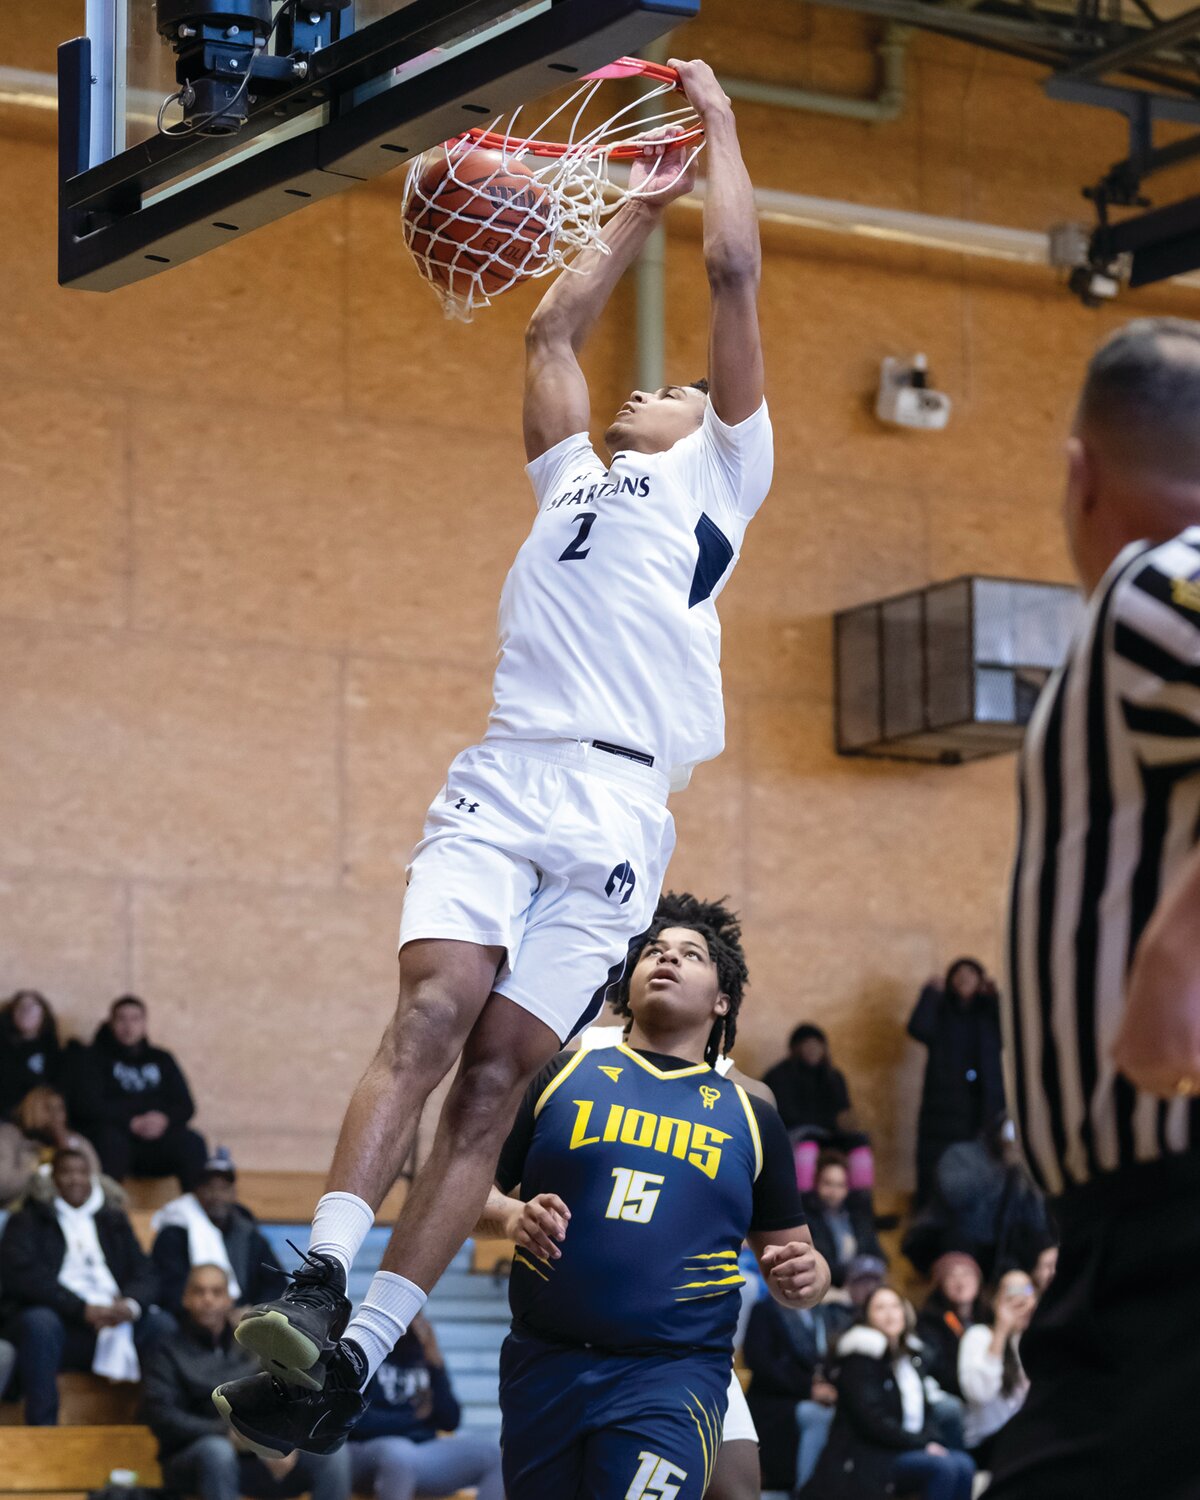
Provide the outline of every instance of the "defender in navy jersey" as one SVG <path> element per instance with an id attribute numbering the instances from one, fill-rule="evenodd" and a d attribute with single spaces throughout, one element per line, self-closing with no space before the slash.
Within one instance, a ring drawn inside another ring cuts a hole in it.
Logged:
<path id="1" fill-rule="evenodd" d="M 610 219 L 604 249 L 581 256 L 547 291 L 527 331 L 523 435 L 538 512 L 503 589 L 493 706 L 484 740 L 455 759 L 412 858 L 400 932 L 400 994 L 396 1013 L 348 1109 L 303 1266 L 283 1297 L 251 1311 L 236 1333 L 268 1372 L 217 1392 L 217 1404 L 242 1434 L 267 1447 L 331 1450 L 362 1410 L 361 1390 L 460 1246 L 487 1195 L 498 1147 L 527 1082 L 560 1045 L 594 1015 L 652 916 L 675 838 L 667 793 L 685 784 L 694 765 L 721 753 L 724 732 L 717 600 L 737 560 L 744 533 L 771 484 L 772 452 L 757 314 L 760 255 L 755 207 L 729 101 L 705 63 L 681 62 L 679 79 L 705 130 L 704 260 L 712 295 L 707 379 L 631 395 L 607 425 L 608 463 L 591 448 L 589 391 L 576 356 L 617 284 L 674 199 L 692 186 L 685 152 L 661 134 L 631 167 L 638 193 Z M 346 1272 L 407 1156 L 423 1103 L 461 1054 L 460 1070 L 443 1109 L 431 1154 L 414 1181 L 365 1304 L 351 1321 Z"/>
<path id="2" fill-rule="evenodd" d="M 511 1235 L 517 1243 L 510 1287 L 514 1327 L 501 1355 L 504 1473 L 508 1500 L 651 1500 L 662 1495 L 699 1500 L 709 1485 L 720 1446 L 740 1297 L 739 1249 L 748 1237 L 774 1295 L 786 1305 L 809 1307 L 827 1291 L 830 1277 L 804 1222 L 788 1138 L 776 1111 L 711 1066 L 732 1039 L 745 973 L 737 924 L 725 908 L 686 896 L 665 896 L 626 988 L 631 1030 L 620 1046 L 562 1053 L 531 1083 L 503 1149 L 484 1227 Z"/>
<path id="3" fill-rule="evenodd" d="M 1020 767 L 1021 813 L 1010 905 L 1010 973 L 1004 1018 L 1009 1092 L 1030 1167 L 1055 1201 L 1063 1238 L 1057 1271 L 1020 1346 L 1032 1387 L 1023 1409 L 997 1437 L 990 1496 L 998 1500 L 1195 1500 L 1200 1494 L 1200 1429 L 1193 1416 L 1200 1383 L 1200 1239 L 1200 323 L 1157 318 L 1135 322 L 1111 337 L 1091 362 L 1068 451 L 1067 532 L 1089 607 L 1064 664 L 1048 682 L 1029 727 Z"/>

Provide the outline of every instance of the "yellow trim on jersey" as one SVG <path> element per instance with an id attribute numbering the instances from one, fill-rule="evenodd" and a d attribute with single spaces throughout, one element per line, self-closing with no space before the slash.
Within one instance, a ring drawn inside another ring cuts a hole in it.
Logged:
<path id="1" fill-rule="evenodd" d="M 685 1257 L 686 1260 L 697 1261 L 703 1261 L 717 1259 L 730 1259 L 736 1261 L 738 1257 L 738 1252 L 731 1250 L 693 1255 Z"/>
<path id="2" fill-rule="evenodd" d="M 710 1287 L 736 1285 L 744 1284 L 745 1278 L 738 1274 L 720 1279 L 694 1281 L 676 1285 L 674 1289 L 681 1290 L 702 1287 Z"/>
<path id="3" fill-rule="evenodd" d="M 524 1265 L 547 1282 L 551 1279 L 543 1269 L 519 1247 L 514 1252 L 513 1261 Z"/>
<path id="4" fill-rule="evenodd" d="M 545 1105 L 554 1092 L 570 1075 L 589 1054 L 586 1050 L 580 1049 L 575 1055 L 549 1083 L 539 1097 L 534 1108 L 534 1119 L 538 1118 Z"/>
<path id="5" fill-rule="evenodd" d="M 667 1081 L 694 1076 L 713 1071 L 707 1063 L 701 1063 L 680 1069 L 662 1070 L 622 1042 L 618 1044 L 617 1049 L 656 1078 Z"/>
<path id="6" fill-rule="evenodd" d="M 763 1150 L 761 1137 L 756 1117 L 748 1095 L 741 1085 L 735 1083 L 734 1087 L 740 1100 L 748 1122 L 755 1150 L 755 1164 L 754 1180 L 756 1181 L 761 1173 L 763 1165 Z"/>

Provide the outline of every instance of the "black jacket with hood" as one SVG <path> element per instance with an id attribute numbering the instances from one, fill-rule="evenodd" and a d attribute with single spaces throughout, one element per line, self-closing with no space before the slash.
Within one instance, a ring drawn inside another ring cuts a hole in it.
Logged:
<path id="1" fill-rule="evenodd" d="M 85 1302 L 58 1282 L 67 1246 L 55 1213 L 53 1202 L 31 1196 L 9 1219 L 0 1242 L 0 1281 L 4 1312 L 8 1319 L 27 1307 L 50 1306 L 68 1323 L 84 1323 Z M 107 1198 L 95 1215 L 98 1244 L 123 1297 L 136 1301 L 144 1311 L 157 1300 L 158 1280 L 152 1263 L 139 1246 L 128 1216 Z"/>
<path id="2" fill-rule="evenodd" d="M 836 1379 L 838 1402 L 830 1436 L 812 1477 L 800 1494 L 802 1500 L 876 1500 L 896 1493 L 891 1471 L 900 1453 L 920 1450 L 939 1436 L 931 1418 L 929 1399 L 931 1381 L 926 1381 L 926 1403 L 923 1428 L 913 1433 L 904 1428 L 901 1395 L 884 1333 L 860 1324 L 848 1330 L 839 1341 Z M 928 1357 L 923 1345 L 911 1335 L 906 1338 L 906 1351 L 922 1380 L 929 1376 Z"/>
<path id="3" fill-rule="evenodd" d="M 107 1022 L 100 1026 L 92 1044 L 81 1052 L 71 1070 L 71 1117 L 85 1134 L 94 1137 L 100 1127 L 127 1126 L 134 1117 L 154 1110 L 166 1114 L 172 1126 L 183 1126 L 193 1117 L 195 1107 L 185 1076 L 171 1053 L 144 1040 L 131 1048 L 120 1045 Z"/>

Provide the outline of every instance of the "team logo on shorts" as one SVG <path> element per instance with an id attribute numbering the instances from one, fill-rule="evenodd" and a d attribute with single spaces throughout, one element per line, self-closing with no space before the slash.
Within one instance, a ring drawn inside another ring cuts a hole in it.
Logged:
<path id="1" fill-rule="evenodd" d="M 636 875 L 630 863 L 626 861 L 616 866 L 609 875 L 605 887 L 605 894 L 611 898 L 619 897 L 619 904 L 628 904 L 636 885 Z"/>
<path id="2" fill-rule="evenodd" d="M 454 806 L 455 810 L 464 810 L 469 813 L 475 813 L 480 805 L 479 801 L 470 801 L 464 796 L 460 796 Z"/>

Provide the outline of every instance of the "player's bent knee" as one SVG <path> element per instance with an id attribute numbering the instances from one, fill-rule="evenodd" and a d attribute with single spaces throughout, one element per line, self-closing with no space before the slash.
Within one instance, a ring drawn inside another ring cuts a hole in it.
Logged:
<path id="1" fill-rule="evenodd" d="M 439 981 L 427 981 L 413 987 L 403 994 L 380 1044 L 378 1059 L 394 1073 L 408 1079 L 428 1073 L 431 1077 L 431 1086 L 443 1077 L 462 1047 L 468 1026 L 457 998 Z"/>
<path id="2" fill-rule="evenodd" d="M 491 1144 L 502 1137 L 510 1126 L 516 1103 L 527 1080 L 526 1070 L 513 1058 L 500 1056 L 464 1063 L 446 1103 L 444 1111 L 462 1147 L 474 1140 Z"/>

